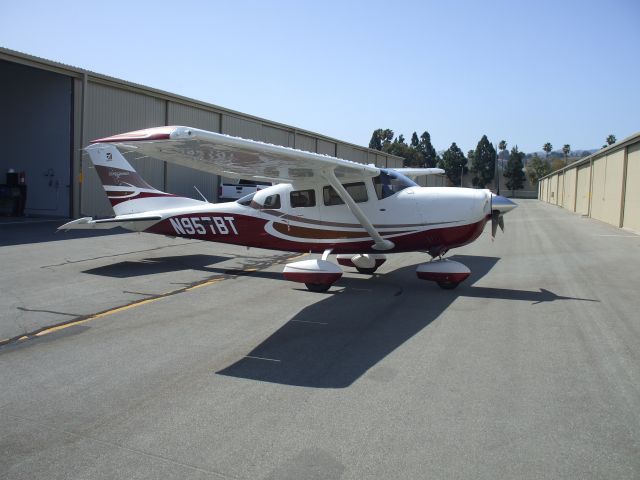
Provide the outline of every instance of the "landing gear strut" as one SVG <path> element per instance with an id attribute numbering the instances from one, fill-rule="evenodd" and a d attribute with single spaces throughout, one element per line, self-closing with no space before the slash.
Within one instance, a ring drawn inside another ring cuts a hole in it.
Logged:
<path id="1" fill-rule="evenodd" d="M 383 254 L 357 254 L 353 255 L 349 254 L 339 254 L 337 258 L 338 263 L 343 266 L 347 266 L 355 268 L 359 273 L 371 275 L 386 261 L 386 256 Z"/>

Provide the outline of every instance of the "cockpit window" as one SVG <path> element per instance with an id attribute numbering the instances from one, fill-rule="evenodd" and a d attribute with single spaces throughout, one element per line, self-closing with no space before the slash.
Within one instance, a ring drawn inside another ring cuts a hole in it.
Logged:
<path id="1" fill-rule="evenodd" d="M 238 199 L 236 202 L 242 205 L 246 206 L 250 206 L 251 203 L 255 195 L 255 192 Z"/>
<path id="2" fill-rule="evenodd" d="M 373 178 L 374 186 L 378 199 L 383 199 L 391 196 L 409 187 L 417 186 L 417 184 L 407 177 L 395 171 L 387 169 L 381 169 L 379 175 Z"/>
<path id="3" fill-rule="evenodd" d="M 265 198 L 263 208 L 266 209 L 280 209 L 281 207 L 280 195 L 279 194 L 275 194 L 269 196 Z"/>

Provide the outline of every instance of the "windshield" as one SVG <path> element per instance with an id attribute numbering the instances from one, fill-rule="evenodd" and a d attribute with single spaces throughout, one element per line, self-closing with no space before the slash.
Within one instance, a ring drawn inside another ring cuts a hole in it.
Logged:
<path id="1" fill-rule="evenodd" d="M 381 169 L 379 175 L 373 178 L 374 186 L 378 199 L 383 199 L 393 195 L 409 187 L 417 186 L 417 184 L 407 177 L 395 171 L 387 169 Z"/>
<path id="2" fill-rule="evenodd" d="M 238 199 L 236 202 L 240 204 L 245 206 L 249 206 L 254 198 L 255 192 Z"/>

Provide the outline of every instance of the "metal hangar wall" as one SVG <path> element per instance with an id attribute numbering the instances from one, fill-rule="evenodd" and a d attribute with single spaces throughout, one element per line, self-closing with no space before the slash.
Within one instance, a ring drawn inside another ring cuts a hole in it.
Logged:
<path id="1" fill-rule="evenodd" d="M 640 233 L 640 131 L 579 161 L 569 165 L 540 179 L 538 186 L 538 199 L 562 207 L 574 212 L 597 219 L 612 225 Z"/>
<path id="2" fill-rule="evenodd" d="M 0 102 L 3 112 L 0 116 L 0 132 L 2 143 L 7 153 L 0 158 L 0 184 L 5 180 L 1 177 L 10 168 L 26 174 L 27 198 L 25 211 L 26 215 L 77 216 L 111 216 L 112 211 L 89 160 L 82 153 L 82 149 L 93 139 L 128 131 L 163 125 L 186 125 L 231 135 L 339 157 L 362 163 L 371 163 L 381 167 L 402 167 L 402 158 L 327 137 L 322 135 L 166 92 L 6 49 L 0 48 Z M 168 192 L 200 199 L 194 185 L 211 201 L 217 200 L 219 177 L 152 159 L 135 160 L 131 163 L 151 184 Z"/>

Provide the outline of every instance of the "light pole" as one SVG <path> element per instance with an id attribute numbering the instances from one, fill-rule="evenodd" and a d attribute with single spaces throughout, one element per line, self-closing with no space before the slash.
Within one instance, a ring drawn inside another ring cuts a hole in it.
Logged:
<path id="1" fill-rule="evenodd" d="M 500 190 L 499 169 L 499 156 L 496 149 L 496 158 L 495 173 L 494 173 L 496 181 L 496 194 L 498 195 L 500 194 Z"/>

